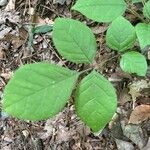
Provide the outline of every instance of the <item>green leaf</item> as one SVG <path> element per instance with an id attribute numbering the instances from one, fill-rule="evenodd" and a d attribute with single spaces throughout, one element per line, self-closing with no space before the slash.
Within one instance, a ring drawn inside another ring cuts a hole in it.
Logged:
<path id="1" fill-rule="evenodd" d="M 148 24 L 142 23 L 140 23 L 136 25 L 135 30 L 136 28 L 136 32 L 140 45 L 141 49 L 145 48 L 147 45 L 150 45 L 150 25 Z"/>
<path id="2" fill-rule="evenodd" d="M 149 19 L 150 19 L 150 0 L 144 5 L 143 12 L 144 16 Z"/>
<path id="3" fill-rule="evenodd" d="M 123 71 L 130 73 L 135 73 L 140 76 L 145 76 L 147 71 L 147 65 L 146 58 L 141 54 L 137 52 L 133 51 L 129 52 L 128 52 L 122 55 L 122 57 L 120 61 L 120 66 Z"/>
<path id="4" fill-rule="evenodd" d="M 110 82 L 101 75 L 95 71 L 92 72 L 82 80 L 77 89 L 75 99 L 75 105 L 78 116 L 80 117 L 82 121 L 86 123 L 94 132 L 96 132 L 104 128 L 106 124 L 110 121 L 112 117 L 115 112 L 117 104 L 117 97 L 115 91 L 115 90 Z"/>
<path id="5" fill-rule="evenodd" d="M 87 17 L 95 21 L 100 22 L 110 22 L 112 21 L 119 16 L 121 16 L 125 11 L 127 7 L 127 5 L 124 0 L 78 0 L 74 6 L 71 8 L 73 9 L 80 12 L 81 13 Z"/>
<path id="6" fill-rule="evenodd" d="M 52 31 L 52 25 L 41 25 L 43 26 L 38 26 L 34 28 L 33 33 L 35 34 L 46 33 Z"/>
<path id="7" fill-rule="evenodd" d="M 136 34 L 135 29 L 129 21 L 124 18 L 124 17 L 121 16 L 119 17 L 113 21 L 108 30 L 107 29 L 106 38 L 106 42 L 109 47 L 114 50 L 116 50 L 120 52 L 124 51 L 132 47 L 136 39 Z"/>
<path id="8" fill-rule="evenodd" d="M 53 29 L 53 38 L 54 44 L 56 47 L 58 51 L 62 56 L 70 61 L 77 63 L 92 63 L 96 53 L 96 40 L 93 33 L 92 32 L 87 26 L 78 21 L 71 19 L 67 19 L 59 18 L 55 20 L 55 23 Z"/>
<path id="9" fill-rule="evenodd" d="M 62 110 L 62 109 L 65 105 L 71 94 L 78 76 L 78 73 L 65 68 L 50 64 L 46 63 L 37 63 L 33 64 L 30 64 L 23 66 L 16 71 L 12 79 L 10 80 L 5 89 L 4 94 L 3 106 L 5 111 L 15 117 L 26 120 L 41 120 L 46 119 L 53 116 Z"/>
<path id="10" fill-rule="evenodd" d="M 132 0 L 132 3 L 137 3 L 141 2 L 141 0 Z"/>

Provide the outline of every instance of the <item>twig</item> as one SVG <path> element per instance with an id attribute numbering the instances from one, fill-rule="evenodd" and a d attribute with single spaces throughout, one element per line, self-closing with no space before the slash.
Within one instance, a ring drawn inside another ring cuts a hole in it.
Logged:
<path id="1" fill-rule="evenodd" d="M 89 71 L 93 69 L 93 67 L 89 67 L 91 68 L 88 68 L 84 70 L 79 72 L 81 74 L 82 74 Z"/>
<path id="2" fill-rule="evenodd" d="M 133 14 L 135 16 L 139 18 L 142 22 L 146 23 L 146 21 L 135 11 L 131 9 L 127 8 L 129 12 Z"/>

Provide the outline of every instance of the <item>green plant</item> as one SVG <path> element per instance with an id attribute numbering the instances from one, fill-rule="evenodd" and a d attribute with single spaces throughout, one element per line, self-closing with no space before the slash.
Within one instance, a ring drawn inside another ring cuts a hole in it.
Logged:
<path id="1" fill-rule="evenodd" d="M 105 127 L 112 117 L 116 109 L 117 103 L 117 98 L 115 90 L 110 82 L 94 69 L 94 67 L 80 72 L 69 70 L 69 69 L 52 64 L 41 62 L 42 63 L 28 64 L 23 66 L 18 69 L 7 85 L 4 91 L 4 95 L 3 106 L 5 111 L 15 117 L 26 120 L 43 120 L 52 117 L 63 109 L 63 108 L 72 94 L 75 101 L 75 106 L 77 114 L 94 132 L 96 132 Z M 128 20 L 121 16 L 127 8 L 127 3 L 123 0 L 78 0 L 72 9 L 77 10 L 89 18 L 99 22 L 112 22 L 106 34 L 106 44 L 112 49 L 117 51 L 121 54 L 120 67 L 126 72 L 131 73 L 135 73 L 140 76 L 145 76 L 147 69 L 147 63 L 145 57 L 140 53 L 131 50 L 137 37 L 138 37 L 141 49 L 150 44 L 149 35 L 149 24 L 143 23 L 138 24 L 135 28 Z M 71 62 L 89 64 L 92 66 L 97 49 L 95 37 L 90 28 L 78 21 L 71 19 L 57 18 L 54 23 L 52 36 L 54 44 L 59 54 Z M 150 2 L 148 1 L 144 7 L 144 15 L 149 20 L 150 8 L 148 6 Z M 80 75 L 90 70 L 92 71 L 87 76 L 83 77 Z M 137 15 L 140 19 L 141 16 Z M 72 93 L 73 89 L 75 92 Z"/>
<path id="2" fill-rule="evenodd" d="M 146 2 L 145 0 L 132 0 L 132 3 L 142 2 L 144 6 L 143 9 L 143 14 L 146 19 L 145 21 L 142 16 L 141 16 L 133 10 L 128 7 L 131 1 L 130 0 L 126 0 L 126 2 L 123 0 L 85 0 L 78 0 L 76 4 L 71 8 L 80 12 L 87 17 L 93 20 L 100 22 L 112 22 L 107 31 L 106 36 L 106 44 L 112 49 L 117 51 L 122 54 L 121 55 L 120 66 L 123 71 L 130 73 L 135 73 L 140 76 L 145 76 L 147 71 L 147 65 L 146 58 L 141 54 L 137 52 L 134 52 L 133 50 L 133 46 L 137 38 L 138 38 L 141 49 L 142 51 L 146 46 L 150 45 L 150 26 L 149 22 L 150 16 L 150 0 Z M 145 22 L 143 23 L 138 23 L 135 28 L 128 20 L 121 16 L 122 15 L 124 14 L 126 10 L 127 10 L 143 21 Z M 127 52 L 126 54 L 126 51 L 133 51 L 133 52 Z M 91 10 L 93 10 L 92 12 L 91 14 Z M 149 23 L 144 23 L 147 22 Z"/>

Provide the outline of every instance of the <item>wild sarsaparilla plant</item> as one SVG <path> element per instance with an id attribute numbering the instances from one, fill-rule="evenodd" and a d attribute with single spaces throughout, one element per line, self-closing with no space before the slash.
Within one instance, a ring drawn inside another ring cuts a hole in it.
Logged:
<path id="1" fill-rule="evenodd" d="M 111 83 L 97 71 L 93 68 L 91 72 L 86 76 L 77 84 L 77 81 L 82 72 L 74 71 L 57 65 L 40 62 L 41 63 L 28 64 L 21 67 L 16 71 L 14 75 L 5 88 L 4 93 L 3 107 L 5 111 L 15 117 L 26 120 L 43 120 L 52 117 L 62 110 L 71 96 L 74 89 L 75 107 L 77 114 L 81 119 L 86 124 L 95 132 L 96 132 L 104 128 L 106 124 L 110 121 L 117 107 L 117 98 L 115 90 Z M 139 23 L 135 27 L 126 19 L 122 16 L 127 8 L 127 3 L 123 0 L 78 0 L 72 9 L 76 10 L 92 20 L 99 22 L 112 22 L 109 27 L 106 33 L 106 42 L 109 47 L 121 54 L 120 66 L 124 72 L 135 73 L 140 76 L 145 76 L 147 69 L 147 64 L 145 56 L 136 51 L 131 50 L 138 36 L 141 49 L 150 44 L 150 25 L 145 23 Z M 52 36 L 53 42 L 59 54 L 61 55 L 69 61 L 76 63 L 92 64 L 96 53 L 97 46 L 95 37 L 90 28 L 78 21 L 71 19 L 57 18 L 54 23 Z M 143 10 L 145 18 L 150 19 L 150 0 L 144 6 Z"/>

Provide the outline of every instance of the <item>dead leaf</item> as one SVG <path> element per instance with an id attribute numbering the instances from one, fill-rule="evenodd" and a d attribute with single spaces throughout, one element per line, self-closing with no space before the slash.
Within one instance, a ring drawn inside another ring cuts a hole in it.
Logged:
<path id="1" fill-rule="evenodd" d="M 127 124 L 123 130 L 124 135 L 127 137 L 136 144 L 139 148 L 140 149 L 141 149 L 147 144 L 148 138 L 147 132 L 139 126 L 137 125 L 129 124 L 128 126 Z"/>
<path id="2" fill-rule="evenodd" d="M 17 49 L 24 44 L 27 40 L 28 36 L 28 32 L 22 27 L 19 29 L 19 35 L 17 35 L 19 36 L 13 35 L 9 33 L 6 35 L 5 34 L 4 40 L 8 42 L 9 43 L 11 43 L 14 49 Z"/>
<path id="3" fill-rule="evenodd" d="M 118 150 L 134 150 L 134 146 L 130 143 L 129 142 L 116 139 L 115 138 Z"/>
<path id="4" fill-rule="evenodd" d="M 6 81 L 10 80 L 10 79 L 12 76 L 12 72 L 7 72 L 9 73 L 2 73 L 1 72 L 0 77 L 3 77 Z"/>
<path id="5" fill-rule="evenodd" d="M 149 150 L 150 148 L 150 137 L 147 144 L 142 150 Z"/>
<path id="6" fill-rule="evenodd" d="M 19 12 L 15 11 L 9 11 L 9 12 L 4 10 L 0 10 L 0 24 L 4 24 L 6 22 L 6 18 L 11 22 L 15 24 L 19 22 L 20 22 Z"/>
<path id="7" fill-rule="evenodd" d="M 127 101 L 128 102 L 132 100 L 131 97 L 128 92 L 130 91 L 126 88 L 124 88 L 119 94 L 119 101 L 120 105 L 124 105 Z"/>
<path id="8" fill-rule="evenodd" d="M 9 0 L 9 1 L 5 9 L 6 11 L 10 11 L 15 10 L 15 1 L 17 0 Z"/>
<path id="9" fill-rule="evenodd" d="M 99 34 L 105 32 L 107 30 L 108 26 L 103 26 L 105 25 L 101 26 L 97 26 L 92 28 L 93 33 L 95 34 Z"/>
<path id="10" fill-rule="evenodd" d="M 68 6 L 71 2 L 71 0 L 53 0 L 53 3 L 56 4 L 58 3 L 62 5 L 66 2 Z"/>
<path id="11" fill-rule="evenodd" d="M 43 19 L 38 16 L 36 22 L 38 25 L 38 26 L 41 25 L 49 24 L 53 25 L 54 23 L 51 19 L 47 18 Z"/>
<path id="12" fill-rule="evenodd" d="M 129 123 L 136 124 L 138 124 L 146 120 L 150 117 L 150 105 L 140 105 L 136 107 L 132 112 L 130 116 Z"/>
<path id="13" fill-rule="evenodd" d="M 145 80 L 142 80 L 138 81 L 133 81 L 133 83 L 129 86 L 130 92 L 129 90 L 129 94 L 131 94 L 133 102 L 133 109 L 135 106 L 135 102 L 137 98 L 137 97 L 141 96 L 141 93 L 140 93 L 142 89 L 148 88 L 150 83 L 149 83 Z"/>
<path id="14" fill-rule="evenodd" d="M 3 6 L 7 4 L 7 0 L 0 0 L 0 6 Z"/>
<path id="15" fill-rule="evenodd" d="M 59 143 L 69 141 L 71 138 L 75 133 L 75 131 L 70 131 L 66 128 L 63 127 L 60 131 L 59 129 L 59 132 L 57 134 L 57 142 Z"/>
<path id="16" fill-rule="evenodd" d="M 10 32 L 12 28 L 10 27 L 8 27 L 6 28 L 1 31 L 0 32 L 0 39 L 3 39 L 5 35 L 9 33 Z"/>

